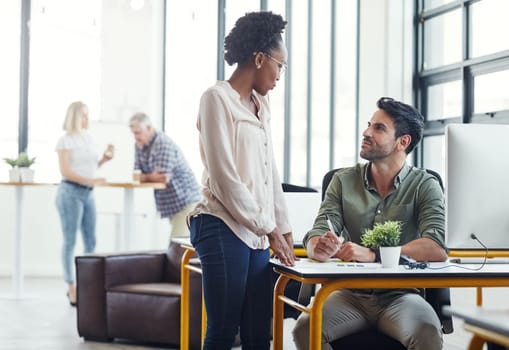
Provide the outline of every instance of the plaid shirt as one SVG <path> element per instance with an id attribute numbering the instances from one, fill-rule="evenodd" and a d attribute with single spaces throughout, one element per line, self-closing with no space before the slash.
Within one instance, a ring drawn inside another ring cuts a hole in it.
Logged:
<path id="1" fill-rule="evenodd" d="M 161 213 L 161 217 L 172 217 L 184 208 L 184 207 L 197 202 L 201 199 L 201 189 L 181 150 L 167 135 L 158 130 L 154 135 L 151 141 L 141 149 L 135 146 L 135 168 L 140 170 L 144 173 L 150 173 L 158 169 L 165 170 L 170 176 L 170 181 L 165 190 L 155 190 L 154 193 L 157 209 Z"/>

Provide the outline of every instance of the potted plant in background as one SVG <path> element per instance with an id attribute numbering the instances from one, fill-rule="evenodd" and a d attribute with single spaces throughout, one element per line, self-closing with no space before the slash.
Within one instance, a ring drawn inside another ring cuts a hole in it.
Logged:
<path id="1" fill-rule="evenodd" d="M 35 161 L 35 157 L 33 158 L 29 158 L 27 154 L 28 153 L 23 152 L 21 153 L 20 153 L 16 161 L 18 167 L 19 167 L 21 182 L 33 182 L 34 178 L 34 170 L 29 168 Z"/>
<path id="2" fill-rule="evenodd" d="M 3 158 L 6 163 L 11 166 L 11 169 L 9 169 L 9 182 L 20 182 L 20 174 L 19 169 L 17 165 L 17 159 L 11 158 Z"/>
<path id="3" fill-rule="evenodd" d="M 398 267 L 401 250 L 400 242 L 401 228 L 402 223 L 399 221 L 385 221 L 387 222 L 375 224 L 373 228 L 365 231 L 361 238 L 361 244 L 369 248 L 378 248 L 380 252 L 380 258 L 383 267 Z"/>

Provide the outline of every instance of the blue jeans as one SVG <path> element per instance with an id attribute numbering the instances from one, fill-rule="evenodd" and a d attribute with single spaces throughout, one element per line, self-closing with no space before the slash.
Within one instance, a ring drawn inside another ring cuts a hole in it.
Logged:
<path id="1" fill-rule="evenodd" d="M 216 217 L 204 214 L 191 218 L 190 230 L 191 242 L 196 249 L 201 261 L 203 277 L 203 288 L 205 304 L 207 313 L 207 328 L 203 350 L 216 350 L 231 349 L 236 334 L 240 326 L 240 335 L 243 349 L 264 350 L 270 348 L 270 325 L 272 313 L 272 298 L 271 269 L 269 263 L 269 249 L 261 250 L 252 249 L 239 239 L 222 220 Z"/>
<path id="2" fill-rule="evenodd" d="M 61 182 L 58 187 L 56 198 L 56 205 L 59 213 L 63 235 L 63 243 L 61 255 L 64 273 L 64 280 L 69 284 L 75 283 L 74 262 L 74 251 L 78 229 L 81 229 L 85 253 L 90 253 L 95 250 L 96 242 L 96 237 L 95 233 L 96 225 L 96 212 L 95 203 L 92 190 L 65 182 Z"/>

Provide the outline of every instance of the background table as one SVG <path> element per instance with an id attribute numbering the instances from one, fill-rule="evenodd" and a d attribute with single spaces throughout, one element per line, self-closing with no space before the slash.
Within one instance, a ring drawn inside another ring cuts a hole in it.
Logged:
<path id="1" fill-rule="evenodd" d="M 482 350 L 484 343 L 487 341 L 493 342 L 506 347 L 509 347 L 509 310 L 500 310 L 488 309 L 480 307 L 462 308 L 445 306 L 444 309 L 444 313 L 460 318 L 464 320 L 464 328 L 473 333 L 473 338 L 472 338 L 469 346 L 469 350 Z"/>
<path id="2" fill-rule="evenodd" d="M 0 186 L 9 186 L 15 188 L 15 208 L 13 238 L 13 252 L 12 293 L 13 298 L 18 299 L 23 298 L 23 284 L 24 280 L 23 265 L 23 239 L 24 235 L 23 228 L 23 213 L 24 191 L 25 187 L 55 186 L 58 183 L 42 183 L 34 182 L 30 183 L 26 182 L 0 182 Z M 132 248 L 131 245 L 135 224 L 134 215 L 134 189 L 139 188 L 143 188 L 164 189 L 167 185 L 163 183 L 143 183 L 117 182 L 110 182 L 100 185 L 104 187 L 124 188 L 124 198 L 122 215 L 123 229 L 123 237 L 121 240 L 120 248 L 124 250 Z"/>
<path id="3" fill-rule="evenodd" d="M 12 289 L 13 297 L 17 299 L 22 298 L 23 294 L 23 280 L 24 282 L 22 249 L 23 243 L 23 212 L 24 187 L 45 186 L 54 186 L 54 183 L 32 183 L 10 182 L 0 182 L 0 185 L 5 186 L 11 186 L 15 188 L 15 219 L 13 235 L 13 262 L 12 285 Z"/>
<path id="4" fill-rule="evenodd" d="M 509 265 L 486 265 L 479 271 L 468 270 L 464 268 L 476 269 L 480 265 L 464 265 L 460 267 L 445 263 L 431 263 L 430 268 L 409 270 L 402 266 L 392 269 L 381 268 L 380 264 L 340 264 L 333 260 L 324 263 L 320 263 L 307 259 L 302 259 L 296 262 L 296 266 L 292 267 L 282 266 L 278 260 L 272 259 L 271 262 L 276 272 L 280 273 L 274 291 L 273 350 L 282 350 L 283 328 L 283 307 L 286 303 L 310 315 L 310 350 L 317 350 L 321 348 L 322 310 L 325 301 L 329 294 L 336 290 L 344 288 L 437 288 L 460 287 L 509 287 Z M 315 296 L 313 303 L 309 306 L 302 305 L 284 295 L 284 289 L 290 279 L 304 283 L 323 284 Z"/>
<path id="5" fill-rule="evenodd" d="M 149 182 L 143 183 L 121 182 L 108 182 L 99 186 L 99 187 L 103 186 L 119 188 L 122 188 L 124 193 L 123 209 L 122 214 L 123 236 L 118 246 L 120 250 L 128 250 L 133 249 L 131 244 L 133 240 L 133 233 L 135 230 L 135 222 L 134 199 L 134 189 L 139 188 L 143 188 L 162 189 L 166 188 L 166 183 L 153 183 Z"/>

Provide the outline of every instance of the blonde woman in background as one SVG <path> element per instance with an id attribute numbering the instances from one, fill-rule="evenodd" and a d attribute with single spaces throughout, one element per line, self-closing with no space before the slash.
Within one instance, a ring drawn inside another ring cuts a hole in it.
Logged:
<path id="1" fill-rule="evenodd" d="M 113 146 L 110 144 L 99 160 L 95 143 L 88 131 L 89 122 L 88 115 L 88 107 L 82 102 L 72 102 L 68 108 L 63 126 L 65 133 L 58 141 L 55 149 L 58 154 L 60 171 L 62 178 L 57 190 L 56 203 L 60 218 L 63 233 L 62 260 L 65 281 L 68 285 L 67 296 L 71 305 L 76 306 L 76 291 L 74 267 L 73 262 L 76 239 L 78 230 L 81 230 L 85 254 L 95 251 L 96 239 L 95 233 L 96 221 L 96 211 L 93 193 L 94 186 L 104 183 L 106 179 L 94 177 L 98 167 L 113 158 Z"/>

